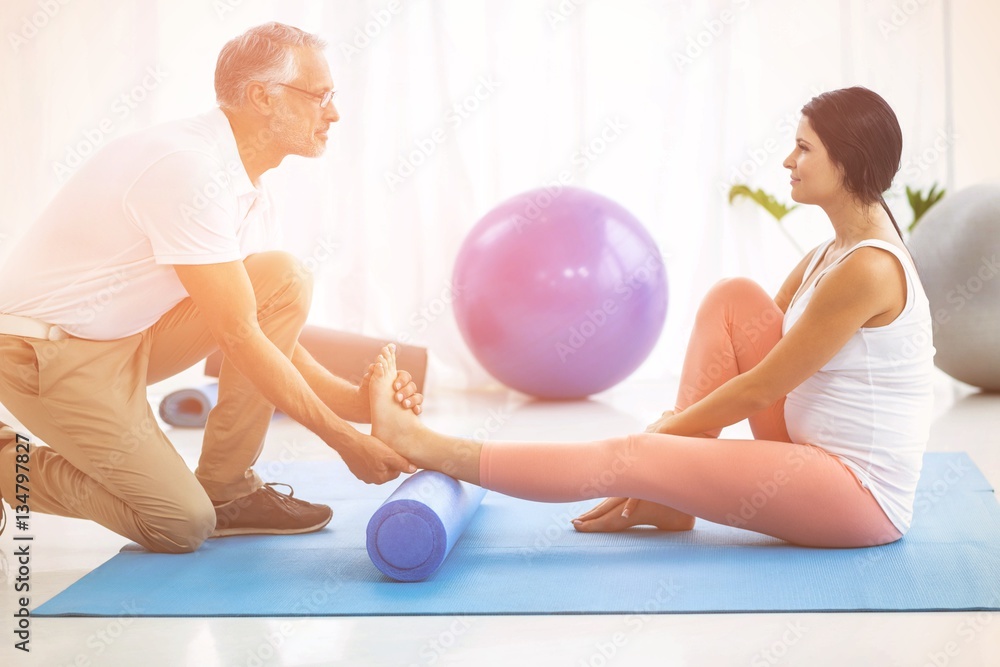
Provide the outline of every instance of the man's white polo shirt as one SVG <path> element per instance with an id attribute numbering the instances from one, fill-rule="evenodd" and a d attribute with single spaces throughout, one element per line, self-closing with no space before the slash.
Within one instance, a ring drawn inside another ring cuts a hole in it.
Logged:
<path id="1" fill-rule="evenodd" d="M 114 140 L 79 168 L 20 240 L 0 270 L 0 312 L 29 317 L 55 325 L 78 337 L 97 340 L 117 339 L 145 330 L 188 295 L 171 265 L 219 263 L 245 259 L 250 254 L 280 247 L 281 235 L 265 186 L 253 186 L 241 161 L 231 126 L 220 108 L 201 115 L 160 125 Z"/>

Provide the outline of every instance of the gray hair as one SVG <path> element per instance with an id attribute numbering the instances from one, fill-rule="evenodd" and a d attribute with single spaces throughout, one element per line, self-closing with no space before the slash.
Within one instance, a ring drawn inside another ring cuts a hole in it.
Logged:
<path id="1" fill-rule="evenodd" d="M 322 49 L 326 47 L 326 43 L 322 38 L 289 25 L 276 22 L 270 22 L 250 29 L 226 43 L 219 54 L 215 74 L 215 86 L 218 105 L 223 108 L 238 108 L 244 105 L 247 85 L 252 81 L 260 81 L 272 84 L 292 80 L 298 73 L 293 47 L 303 47 Z"/>

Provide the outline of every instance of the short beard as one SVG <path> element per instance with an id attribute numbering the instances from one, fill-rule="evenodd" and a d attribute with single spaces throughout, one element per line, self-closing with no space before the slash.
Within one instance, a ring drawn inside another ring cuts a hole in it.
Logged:
<path id="1" fill-rule="evenodd" d="M 280 146 L 285 154 L 292 154 L 307 157 L 318 157 L 324 152 L 325 146 L 315 140 L 314 135 L 306 133 L 305 124 L 302 120 L 298 118 L 284 104 L 279 104 L 269 123 L 269 129 L 273 134 L 275 142 Z"/>

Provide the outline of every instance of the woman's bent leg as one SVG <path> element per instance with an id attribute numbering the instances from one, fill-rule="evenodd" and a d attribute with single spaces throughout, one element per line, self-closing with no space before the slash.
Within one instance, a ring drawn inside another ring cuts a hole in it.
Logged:
<path id="1" fill-rule="evenodd" d="M 783 313 L 770 296 L 754 281 L 744 278 L 729 278 L 717 282 L 704 297 L 698 311 L 686 353 L 675 408 L 679 412 L 700 400 L 730 379 L 751 369 L 759 363 L 780 340 L 782 333 Z M 784 421 L 784 398 L 749 418 L 754 438 L 781 441 L 789 441 Z M 702 435 L 718 438 L 721 428 Z"/>

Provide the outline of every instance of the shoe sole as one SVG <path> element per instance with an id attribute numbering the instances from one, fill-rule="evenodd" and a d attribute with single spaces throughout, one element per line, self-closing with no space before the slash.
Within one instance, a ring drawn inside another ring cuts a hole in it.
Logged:
<path id="1" fill-rule="evenodd" d="M 332 519 L 332 513 L 331 516 L 322 522 L 311 527 L 304 528 L 288 529 L 272 528 L 274 529 L 248 527 L 244 528 L 232 528 L 219 530 L 215 530 L 210 536 L 210 538 L 246 535 L 281 535 L 304 534 L 318 531 L 325 527 Z"/>

